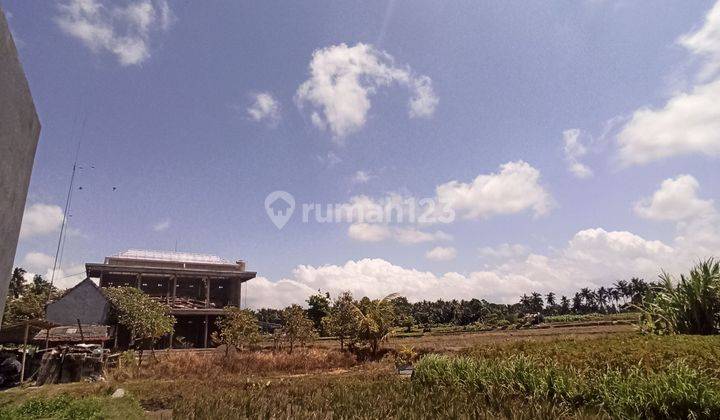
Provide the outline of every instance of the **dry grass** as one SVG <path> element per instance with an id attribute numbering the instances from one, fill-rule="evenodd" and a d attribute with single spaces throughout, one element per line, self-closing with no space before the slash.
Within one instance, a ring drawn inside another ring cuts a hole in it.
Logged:
<path id="1" fill-rule="evenodd" d="M 310 348 L 297 350 L 291 354 L 284 352 L 263 351 L 230 353 L 226 356 L 223 351 L 203 352 L 170 352 L 158 354 L 155 361 L 149 356 L 140 368 L 124 365 L 108 373 L 114 380 L 142 379 L 172 379 L 216 380 L 226 377 L 251 376 L 267 376 L 281 374 L 299 374 L 347 369 L 358 364 L 351 354 L 332 349 Z"/>

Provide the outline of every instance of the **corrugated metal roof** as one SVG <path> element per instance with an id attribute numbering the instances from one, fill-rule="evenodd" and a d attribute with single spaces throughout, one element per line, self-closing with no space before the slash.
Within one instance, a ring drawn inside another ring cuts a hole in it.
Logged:
<path id="1" fill-rule="evenodd" d="M 112 256 L 112 258 L 131 259 L 141 260 L 166 261 L 192 263 L 217 264 L 233 264 L 229 261 L 214 255 L 167 251 L 163 251 L 143 250 L 131 249 Z"/>
<path id="2" fill-rule="evenodd" d="M 50 328 L 49 337 L 47 335 L 47 330 L 42 330 L 37 333 L 34 338 L 35 341 L 43 341 L 47 339 L 51 342 L 83 342 L 81 341 L 90 342 L 105 341 L 109 339 L 108 330 L 108 326 L 100 325 L 82 325 L 82 335 L 80 329 L 77 325 L 68 325 L 66 326 L 62 326 Z"/>

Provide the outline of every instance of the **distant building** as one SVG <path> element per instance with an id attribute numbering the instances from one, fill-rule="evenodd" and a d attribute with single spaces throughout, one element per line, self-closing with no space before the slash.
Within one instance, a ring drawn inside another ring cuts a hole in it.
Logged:
<path id="1" fill-rule="evenodd" d="M 137 287 L 142 291 L 168 304 L 177 321 L 175 327 L 174 337 L 169 337 L 168 343 L 174 346 L 187 344 L 196 347 L 207 347 L 212 344 L 209 337 L 216 328 L 214 323 L 226 306 L 240 306 L 242 297 L 241 284 L 256 277 L 256 272 L 246 271 L 245 261 L 229 262 L 216 256 L 174 252 L 163 252 L 136 250 L 131 250 L 112 256 L 106 257 L 104 263 L 86 263 L 86 270 L 88 278 L 97 278 L 101 288 L 123 286 Z"/>

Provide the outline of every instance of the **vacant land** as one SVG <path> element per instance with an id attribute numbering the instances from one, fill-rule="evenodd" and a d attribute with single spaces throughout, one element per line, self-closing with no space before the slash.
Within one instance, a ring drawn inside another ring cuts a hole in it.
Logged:
<path id="1" fill-rule="evenodd" d="M 720 413 L 720 337 L 678 336 L 641 336 L 626 324 L 612 325 L 590 325 L 469 333 L 438 334 L 392 339 L 386 345 L 392 349 L 410 346 L 440 355 L 426 357 L 417 362 L 413 380 L 396 374 L 393 349 L 381 361 L 360 363 L 328 341 L 290 354 L 264 351 L 226 356 L 221 352 L 165 352 L 139 369 L 125 367 L 109 374 L 108 382 L 60 385 L 9 391 L 0 394 L 0 418 L 135 418 L 142 415 L 169 416 L 176 418 L 469 418 L 546 418 L 679 417 L 716 418 Z M 126 396 L 115 399 L 109 397 L 118 388 L 124 388 Z"/>

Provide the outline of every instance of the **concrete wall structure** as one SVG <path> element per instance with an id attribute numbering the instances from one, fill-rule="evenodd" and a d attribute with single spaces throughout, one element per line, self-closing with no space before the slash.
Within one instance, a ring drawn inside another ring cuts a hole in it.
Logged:
<path id="1" fill-rule="evenodd" d="M 108 317 L 111 305 L 108 300 L 97 285 L 91 279 L 87 278 L 65 293 L 63 297 L 47 305 L 46 310 L 46 315 L 47 321 L 60 325 L 75 325 L 79 319 L 81 324 L 102 325 L 108 323 Z"/>
<path id="2" fill-rule="evenodd" d="M 40 125 L 24 72 L 20 63 L 15 45 L 9 30 L 4 12 L 0 7 L 0 318 L 3 313 L 12 266 L 14 259 L 38 140 L 40 132 Z"/>

